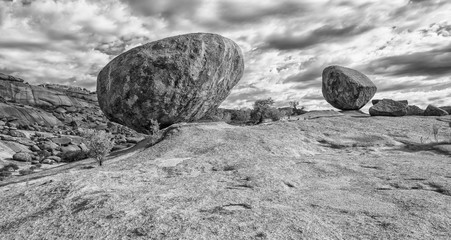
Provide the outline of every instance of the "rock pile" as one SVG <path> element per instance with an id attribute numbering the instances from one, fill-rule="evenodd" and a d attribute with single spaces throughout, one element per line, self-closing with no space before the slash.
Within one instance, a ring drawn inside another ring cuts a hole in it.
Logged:
<path id="1" fill-rule="evenodd" d="M 130 129 L 107 120 L 98 106 L 96 94 L 81 88 L 68 87 L 54 84 L 37 86 L 29 85 L 16 77 L 0 74 L 0 93 L 2 97 L 0 103 L 0 170 L 6 164 L 17 163 L 21 169 L 30 164 L 36 165 L 62 163 L 78 160 L 86 157 L 87 148 L 82 142 L 81 132 L 85 129 L 91 129 L 106 130 L 114 135 L 116 145 L 114 149 L 120 149 L 131 147 L 144 138 L 143 136 Z M 42 101 L 47 102 L 41 105 Z"/>
<path id="2" fill-rule="evenodd" d="M 424 110 L 415 105 L 409 105 L 407 100 L 396 101 L 391 99 L 383 99 L 381 100 L 373 100 L 372 102 L 374 105 L 370 107 L 369 112 L 371 116 L 414 116 L 444 116 L 449 114 L 446 111 L 438 107 L 432 105 L 428 105 L 428 107 Z"/>
<path id="3" fill-rule="evenodd" d="M 197 33 L 171 37 L 149 43 L 132 49 L 118 56 L 105 66 L 98 75 L 97 84 L 98 98 L 101 109 L 110 120 L 127 126 L 143 133 L 150 133 L 153 125 L 152 120 L 157 120 L 161 127 L 166 127 L 174 123 L 185 121 L 187 122 L 197 120 L 203 117 L 205 113 L 219 105 L 228 95 L 230 91 L 242 77 L 244 69 L 244 63 L 242 53 L 237 44 L 231 40 L 215 34 Z"/>
<path id="4" fill-rule="evenodd" d="M 339 66 L 329 66 L 323 70 L 322 77 L 322 92 L 326 101 L 334 107 L 343 110 L 357 110 L 363 107 L 375 95 L 377 88 L 367 76 L 355 70 Z"/>

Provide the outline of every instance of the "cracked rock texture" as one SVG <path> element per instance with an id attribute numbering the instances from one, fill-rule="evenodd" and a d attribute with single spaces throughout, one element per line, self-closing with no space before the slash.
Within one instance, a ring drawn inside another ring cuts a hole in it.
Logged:
<path id="1" fill-rule="evenodd" d="M 132 49 L 118 56 L 105 66 L 98 75 L 97 90 L 99 104 L 102 110 L 110 120 L 130 127 L 142 133 L 150 133 L 151 119 L 158 120 L 161 129 L 177 122 L 186 122 L 198 120 L 208 111 L 219 106 L 243 75 L 244 65 L 242 53 L 238 45 L 231 40 L 215 34 L 196 33 L 171 37 L 149 43 Z"/>
<path id="2" fill-rule="evenodd" d="M 375 95 L 377 88 L 369 78 L 363 74 L 355 70 L 339 66 L 329 66 L 323 70 L 322 77 L 322 92 L 326 101 L 334 107 L 343 110 L 357 110 L 363 107 Z"/>

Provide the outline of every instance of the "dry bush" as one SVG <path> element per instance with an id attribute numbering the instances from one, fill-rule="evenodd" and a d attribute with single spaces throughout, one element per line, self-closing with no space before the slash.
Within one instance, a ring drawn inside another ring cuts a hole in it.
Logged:
<path id="1" fill-rule="evenodd" d="M 101 167 L 104 159 L 114 146 L 113 135 L 101 130 L 96 130 L 90 129 L 83 132 L 84 142 L 89 150 L 88 156 L 95 158 Z"/>

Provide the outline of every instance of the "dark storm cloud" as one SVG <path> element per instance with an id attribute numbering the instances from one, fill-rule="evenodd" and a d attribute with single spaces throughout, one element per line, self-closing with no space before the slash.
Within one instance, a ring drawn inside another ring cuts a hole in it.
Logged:
<path id="1" fill-rule="evenodd" d="M 281 50 L 305 49 L 313 46 L 319 44 L 327 42 L 339 42 L 364 33 L 369 31 L 373 29 L 373 26 L 364 26 L 357 24 L 353 24 L 348 26 L 342 27 L 338 27 L 331 25 L 325 25 L 310 32 L 304 35 L 298 36 L 294 36 L 290 33 L 279 35 L 274 35 L 269 37 L 266 41 L 266 43 L 263 48 L 269 48 Z"/>
<path id="2" fill-rule="evenodd" d="M 130 6 L 133 11 L 141 15 L 146 16 L 160 17 L 168 20 L 171 22 L 180 17 L 192 17 L 196 11 L 202 3 L 202 0 L 154 0 L 150 1 L 146 0 L 120 0 Z"/>
<path id="3" fill-rule="evenodd" d="M 370 74 L 379 74 L 393 76 L 428 76 L 433 77 L 448 76 L 451 72 L 451 44 L 450 46 L 433 50 L 402 55 L 393 56 L 380 58 L 372 61 L 365 66 L 361 67 Z"/>
<path id="4" fill-rule="evenodd" d="M 31 51 L 46 49 L 47 47 L 47 43 L 35 43 L 31 42 L 15 41 L 9 41 L 1 42 L 0 40 L 0 49 L 15 49 Z"/>
<path id="5" fill-rule="evenodd" d="M 300 13 L 306 10 L 306 6 L 298 2 L 281 2 L 274 5 L 262 7 L 258 5 L 251 5 L 245 1 L 239 2 L 232 2 L 224 1 L 220 3 L 220 17 L 223 21 L 234 24 L 245 23 L 251 23 L 258 22 L 267 17 L 281 17 L 293 15 Z"/>

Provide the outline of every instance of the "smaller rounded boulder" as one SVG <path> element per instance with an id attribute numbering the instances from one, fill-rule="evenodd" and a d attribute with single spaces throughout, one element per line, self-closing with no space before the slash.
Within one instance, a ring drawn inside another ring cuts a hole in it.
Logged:
<path id="1" fill-rule="evenodd" d="M 339 66 L 329 66 L 323 70 L 322 77 L 322 92 L 326 101 L 334 107 L 343 110 L 358 110 L 368 103 L 375 94 L 377 90 L 377 88 L 373 82 L 365 75 L 353 69 Z"/>

